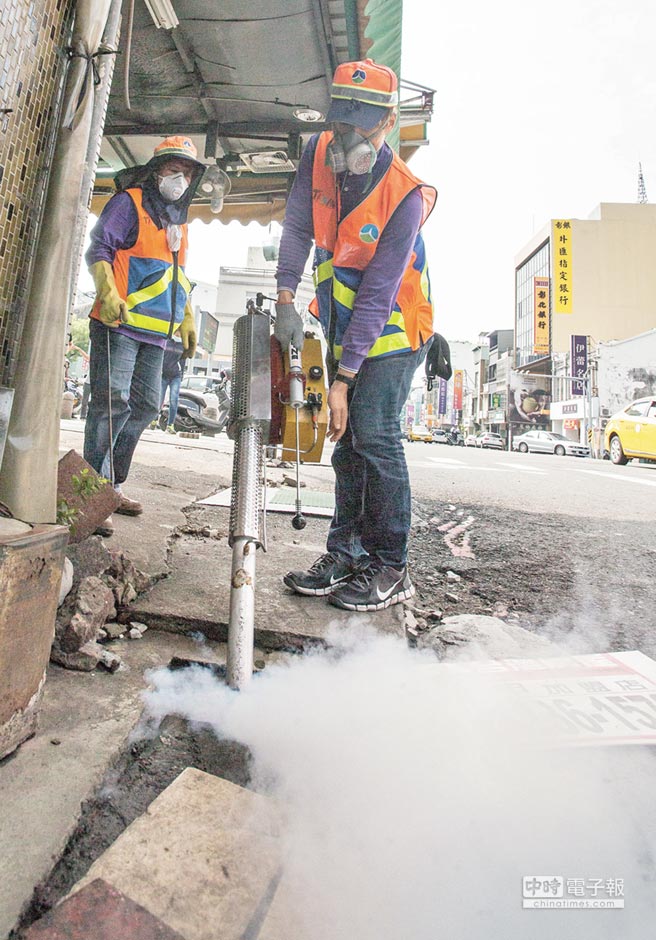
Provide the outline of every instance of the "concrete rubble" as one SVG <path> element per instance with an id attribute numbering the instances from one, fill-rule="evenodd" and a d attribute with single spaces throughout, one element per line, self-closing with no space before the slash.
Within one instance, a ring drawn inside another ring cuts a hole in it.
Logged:
<path id="1" fill-rule="evenodd" d="M 124 550 L 108 548 L 99 536 L 93 536 L 69 546 L 65 563 L 69 569 L 67 577 L 70 583 L 58 609 L 51 658 L 54 663 L 69 669 L 91 671 L 99 665 L 114 673 L 121 665 L 120 657 L 103 649 L 100 644 L 127 634 L 133 639 L 141 639 L 148 626 L 142 623 L 116 624 L 117 612 L 125 610 L 151 583 L 151 578 L 138 569 Z"/>

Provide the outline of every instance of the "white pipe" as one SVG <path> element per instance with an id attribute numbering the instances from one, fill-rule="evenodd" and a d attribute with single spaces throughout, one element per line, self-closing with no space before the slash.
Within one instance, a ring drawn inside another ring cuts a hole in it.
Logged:
<path id="1" fill-rule="evenodd" d="M 238 538 L 233 542 L 229 625 L 228 629 L 227 680 L 229 687 L 238 690 L 243 688 L 252 680 L 253 668 L 255 597 L 255 576 L 256 544 L 247 538 Z"/>

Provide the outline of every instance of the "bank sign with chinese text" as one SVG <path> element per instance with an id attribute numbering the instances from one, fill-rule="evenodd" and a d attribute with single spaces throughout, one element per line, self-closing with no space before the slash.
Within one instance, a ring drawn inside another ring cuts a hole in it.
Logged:
<path id="1" fill-rule="evenodd" d="M 550 330 L 549 293 L 549 277 L 534 277 L 534 339 L 533 352 L 537 354 L 548 355 L 550 351 L 550 340 L 549 336 Z"/>
<path id="2" fill-rule="evenodd" d="M 572 233 L 571 220 L 552 220 L 552 232 L 553 300 L 553 311 L 557 314 L 572 314 Z"/>

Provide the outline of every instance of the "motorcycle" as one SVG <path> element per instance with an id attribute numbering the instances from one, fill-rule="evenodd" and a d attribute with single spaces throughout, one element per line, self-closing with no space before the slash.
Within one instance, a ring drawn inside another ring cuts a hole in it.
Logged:
<path id="1" fill-rule="evenodd" d="M 214 409 L 208 409 L 208 402 L 203 393 L 191 389 L 181 388 L 179 395 L 178 409 L 173 428 L 177 431 L 199 431 L 204 434 L 211 436 L 222 432 L 228 423 L 230 408 L 230 398 L 226 388 L 226 382 L 217 382 L 212 389 L 218 401 L 215 418 L 210 414 Z M 169 404 L 165 403 L 162 407 L 158 420 L 158 425 L 162 431 L 168 427 Z"/>
<path id="2" fill-rule="evenodd" d="M 78 381 L 67 376 L 64 380 L 64 392 L 69 392 L 73 394 L 73 400 L 72 417 L 79 417 L 80 410 L 82 402 L 82 383 L 78 383 Z"/>

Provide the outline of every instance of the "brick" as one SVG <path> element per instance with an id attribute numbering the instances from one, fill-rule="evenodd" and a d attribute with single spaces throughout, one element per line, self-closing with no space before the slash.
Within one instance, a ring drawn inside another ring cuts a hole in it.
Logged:
<path id="1" fill-rule="evenodd" d="M 73 896 L 68 898 L 39 921 L 32 925 L 23 936 L 24 940 L 102 940 L 184 940 L 183 936 L 165 924 L 154 915 L 102 879 L 96 879 Z"/>

